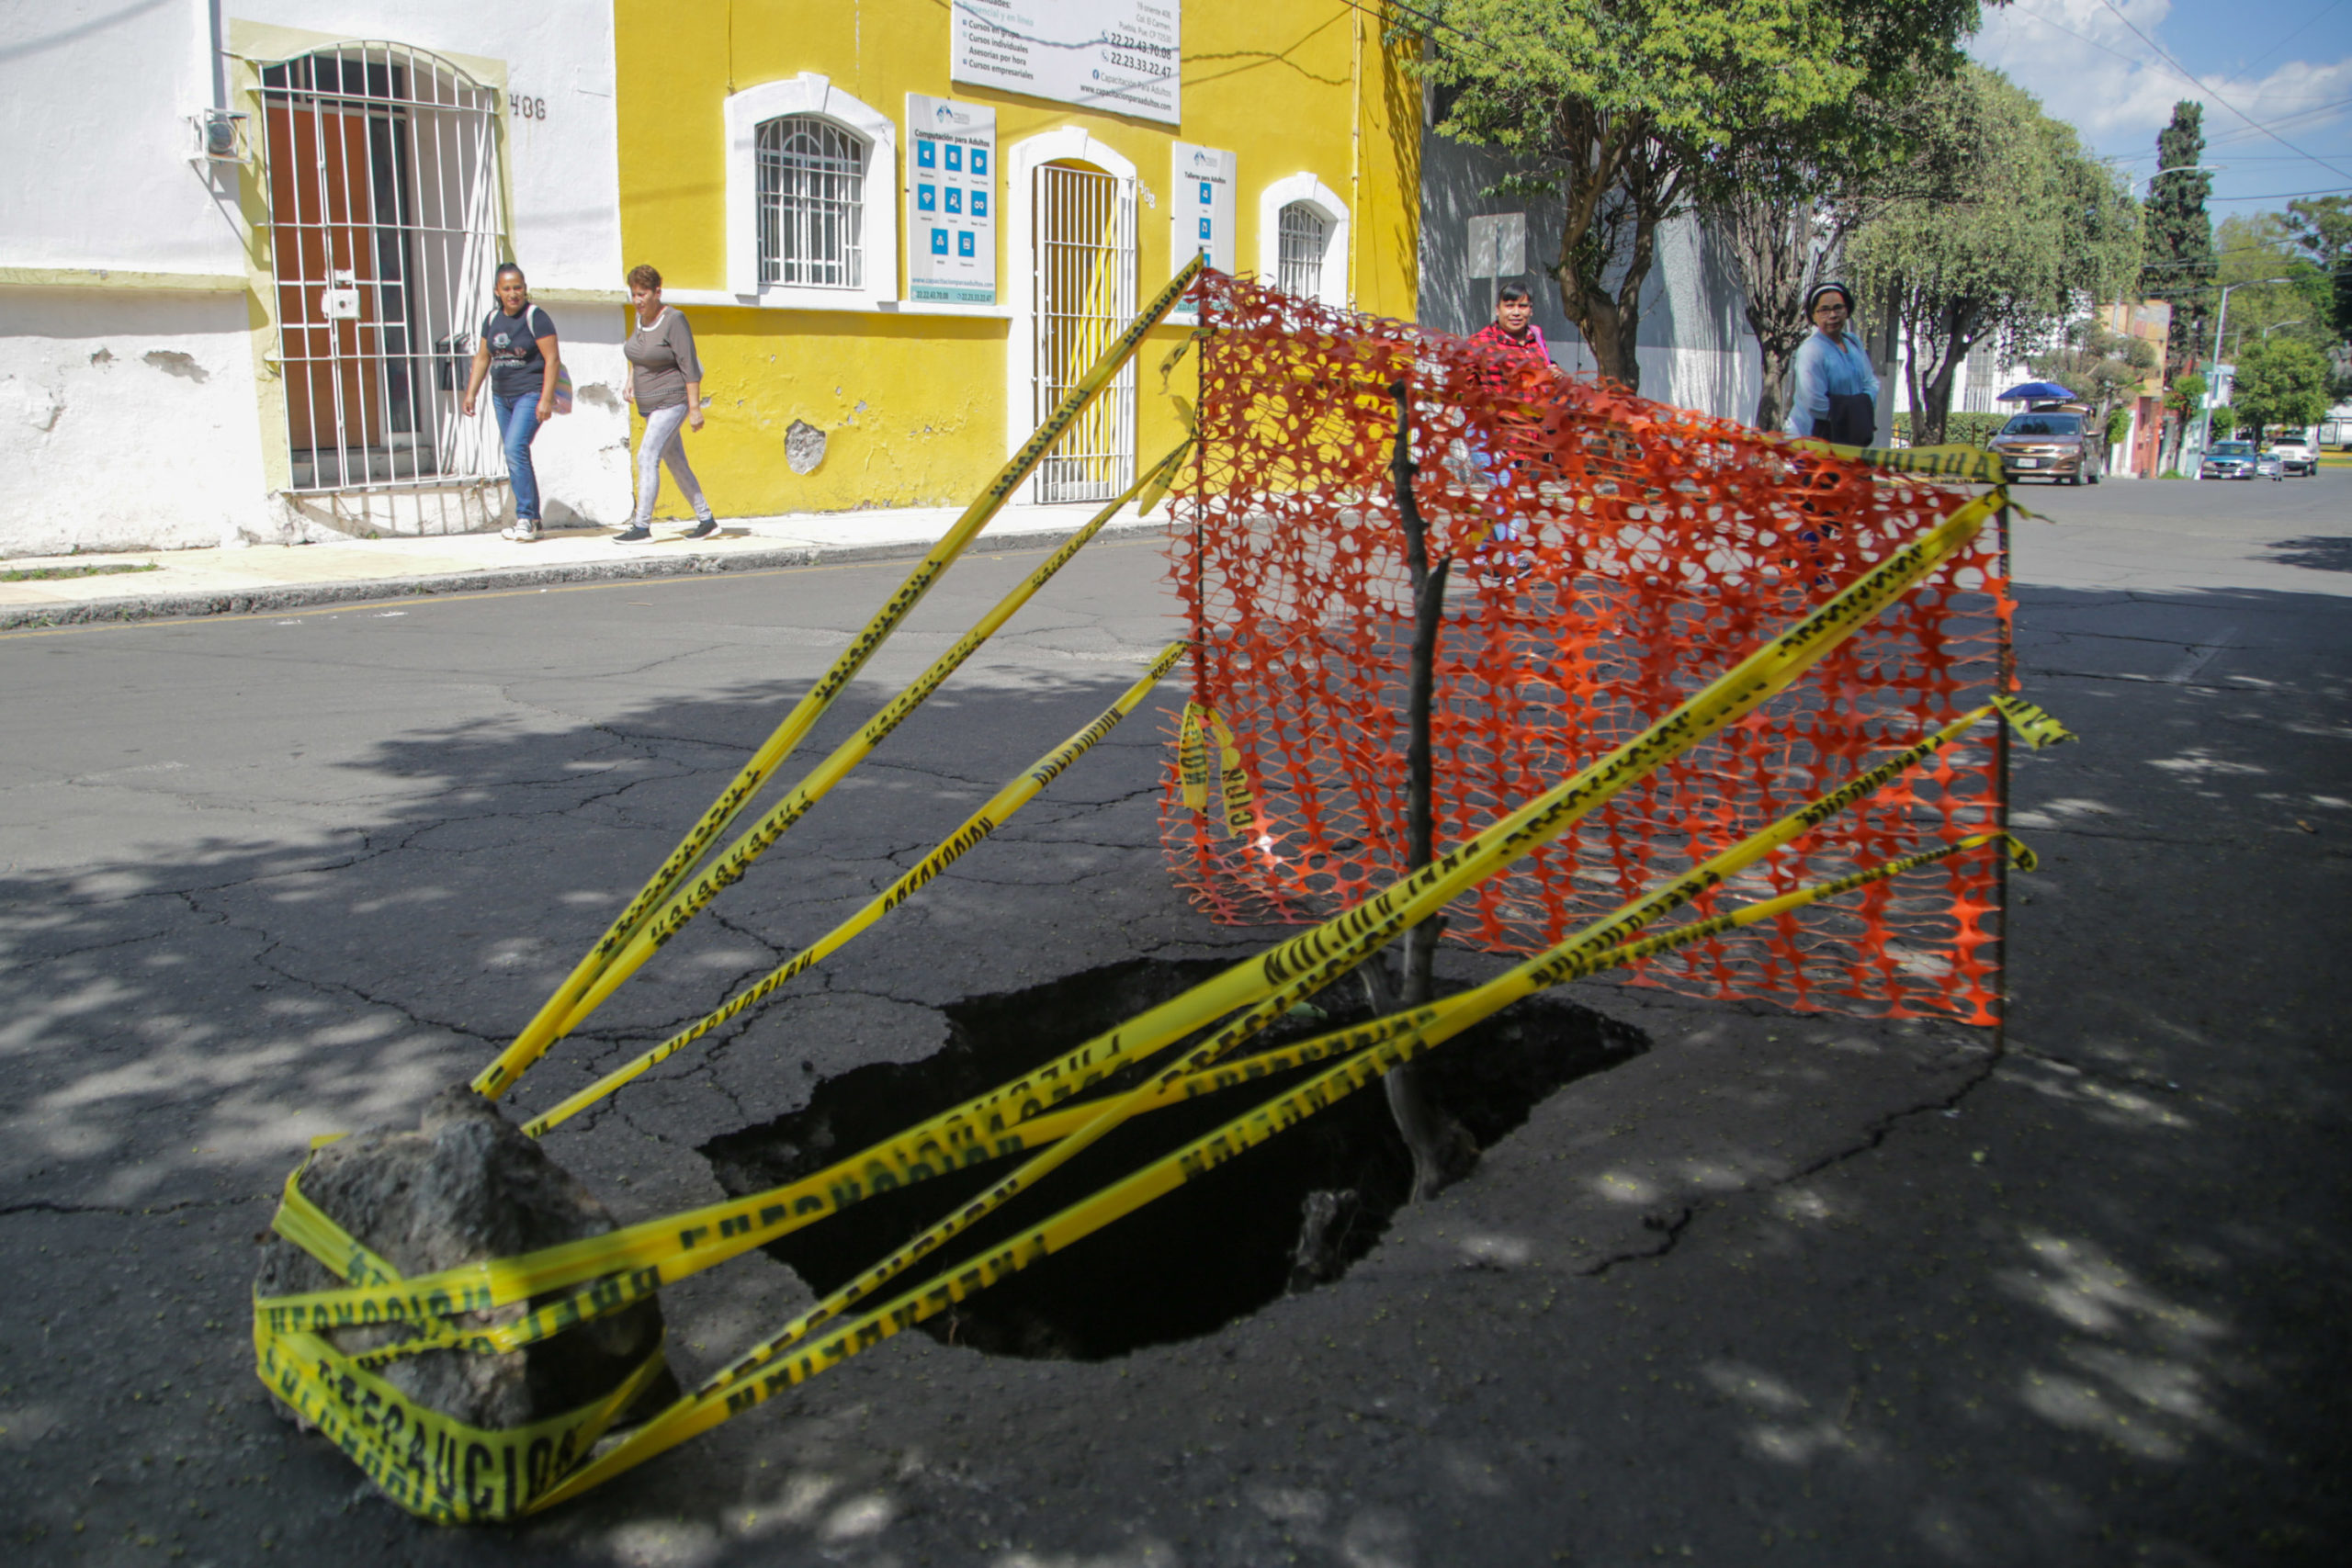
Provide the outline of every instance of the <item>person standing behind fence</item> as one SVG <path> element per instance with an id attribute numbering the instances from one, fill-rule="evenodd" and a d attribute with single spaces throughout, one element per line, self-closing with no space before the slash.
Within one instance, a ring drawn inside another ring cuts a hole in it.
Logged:
<path id="1" fill-rule="evenodd" d="M 662 304 L 661 274 L 649 265 L 633 267 L 628 279 L 637 323 L 623 350 L 630 368 L 624 395 L 636 403 L 645 423 L 637 455 L 638 490 L 636 509 L 628 527 L 614 537 L 616 543 L 639 543 L 651 537 L 650 525 L 659 489 L 661 469 L 665 464 L 698 521 L 683 536 L 698 540 L 715 532 L 716 519 L 685 457 L 681 424 L 699 432 L 704 426 L 700 389 L 703 374 L 690 327 L 682 313 Z"/>
<path id="2" fill-rule="evenodd" d="M 545 311 L 530 303 L 524 270 L 511 261 L 497 268 L 493 286 L 499 307 L 484 318 L 462 407 L 468 418 L 475 413 L 479 391 L 487 373 L 514 499 L 515 521 L 502 536 L 519 542 L 537 540 L 540 534 L 540 499 L 530 448 L 538 430 L 554 414 L 560 359 L 556 328 Z"/>
<path id="3" fill-rule="evenodd" d="M 1784 429 L 1788 434 L 1822 439 L 1840 446 L 1869 446 L 1876 440 L 1875 400 L 1881 390 L 1865 348 L 1848 330 L 1852 308 L 1851 294 L 1842 283 L 1824 280 L 1807 292 L 1805 309 L 1815 328 L 1800 345 L 1794 358 L 1790 412 Z"/>
<path id="4" fill-rule="evenodd" d="M 1545 339 L 1533 320 L 1532 296 L 1526 286 L 1514 282 L 1502 285 L 1498 292 L 1493 321 L 1472 336 L 1473 342 L 1494 352 L 1484 376 L 1488 390 L 1499 395 L 1507 389 L 1511 372 L 1523 363 L 1532 363 L 1549 371 L 1555 368 Z M 1513 418 L 1500 415 L 1503 422 L 1490 447 L 1477 459 L 1480 471 L 1490 487 L 1507 482 L 1514 466 L 1512 449 L 1518 443 Z M 1495 544 L 1513 544 L 1519 536 L 1518 525 L 1503 519 L 1493 525 L 1489 537 Z M 1501 561 L 1505 573 L 1516 573 L 1529 564 L 1515 551 Z"/>

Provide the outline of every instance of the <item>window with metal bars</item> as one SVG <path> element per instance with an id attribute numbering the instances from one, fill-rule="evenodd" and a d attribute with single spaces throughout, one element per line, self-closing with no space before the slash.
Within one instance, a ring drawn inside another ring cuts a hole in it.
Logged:
<path id="1" fill-rule="evenodd" d="M 864 140 L 835 123 L 815 116 L 792 116 L 766 121 L 758 127 L 759 276 L 763 284 L 862 288 L 863 185 L 867 149 Z"/>
<path id="2" fill-rule="evenodd" d="M 1330 221 L 1312 204 L 1295 201 L 1283 208 L 1279 215 L 1279 259 L 1277 286 L 1286 293 L 1310 299 L 1320 299 L 1324 261 L 1331 229 Z"/>

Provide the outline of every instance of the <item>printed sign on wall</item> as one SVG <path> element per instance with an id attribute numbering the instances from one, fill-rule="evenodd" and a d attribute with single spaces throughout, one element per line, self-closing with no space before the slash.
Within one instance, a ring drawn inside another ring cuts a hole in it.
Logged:
<path id="1" fill-rule="evenodd" d="M 995 114 L 992 108 L 910 93 L 907 96 L 908 176 L 907 194 L 909 297 L 913 300 L 993 304 L 996 299 L 995 263 L 996 154 Z"/>
<path id="2" fill-rule="evenodd" d="M 1181 0 L 952 0 L 950 79 L 1171 124 L 1178 124 Z"/>
<path id="3" fill-rule="evenodd" d="M 1233 152 L 1179 141 L 1171 143 L 1171 268 L 1180 267 L 1195 254 L 1205 255 L 1212 266 L 1229 275 L 1236 271 L 1238 155 Z M 1174 311 L 1174 320 L 1194 321 L 1195 307 L 1184 301 Z"/>

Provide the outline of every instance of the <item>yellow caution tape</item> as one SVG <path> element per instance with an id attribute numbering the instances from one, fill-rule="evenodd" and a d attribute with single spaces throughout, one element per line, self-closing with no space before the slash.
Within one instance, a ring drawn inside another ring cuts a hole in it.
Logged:
<path id="1" fill-rule="evenodd" d="M 1209 765 L 1206 750 L 1204 708 L 1195 701 L 1187 701 L 1181 718 L 1178 741 L 1178 763 L 1180 792 L 1184 805 L 1196 811 L 1207 810 Z"/>
<path id="2" fill-rule="evenodd" d="M 1994 698 L 1991 705 L 2007 720 L 2013 731 L 2036 750 L 2076 739 L 2075 736 L 2043 709 L 2013 696 L 2000 695 Z"/>
<path id="3" fill-rule="evenodd" d="M 645 1291 L 749 1249 L 876 1191 L 1023 1148 L 1019 1124 L 1092 1087 L 1121 1066 L 1272 995 L 1271 999 L 1189 1056 L 1180 1073 L 1196 1070 L 1481 879 L 1550 840 L 1636 780 L 1754 709 L 1972 539 L 1999 502 L 1996 494 L 1973 501 L 1879 564 L 1641 735 L 1574 777 L 1348 911 L 1080 1045 L 1061 1058 L 811 1175 L 775 1190 L 519 1258 L 487 1261 L 401 1284 L 284 1297 L 259 1303 L 284 1330 L 359 1309 L 415 1318 L 452 1311 L 481 1311 L 611 1275 Z"/>
<path id="4" fill-rule="evenodd" d="M 1824 454 L 1841 459 L 1859 462 L 1879 468 L 1934 479 L 1997 485 L 2004 482 L 2006 476 L 1999 457 L 1984 449 L 1959 444 L 1902 448 L 1841 446 L 1813 438 L 1799 438 L 1789 443 L 1790 449 Z"/>
<path id="5" fill-rule="evenodd" d="M 621 952 L 880 647 L 1006 501 L 1017 485 L 1140 345 L 1148 331 L 1167 313 L 1204 265 L 1197 255 L 1182 268 L 1116 339 L 912 571 L 817 684 L 801 699 L 513 1043 L 473 1081 L 476 1090 L 495 1100 L 544 1052 L 575 1014 L 575 1007 L 616 953 Z"/>
<path id="6" fill-rule="evenodd" d="M 1372 1042 L 1333 1067 L 1082 1200 L 959 1269 L 845 1321 L 788 1358 L 777 1341 L 748 1356 L 604 1452 L 528 1506 L 534 1511 L 560 1503 L 932 1316 L 1079 1240 L 1280 1133 L 1535 990 L 1639 961 L 1998 840 L 2022 850 L 2006 834 L 1987 833 L 1785 895 L 1600 954 L 1543 954 L 1469 994 L 1479 1001 L 1442 1015 L 1432 1006 L 1380 1020 L 1360 1031 Z"/>
<path id="7" fill-rule="evenodd" d="M 944 838 L 923 860 L 820 940 L 692 1025 L 524 1125 L 522 1131 L 535 1138 L 601 1100 L 723 1023 L 738 1016 L 866 930 L 993 832 L 1134 710 L 1190 648 L 1188 640 L 1169 643 L 1140 679 L 1104 712 L 1000 791 Z"/>

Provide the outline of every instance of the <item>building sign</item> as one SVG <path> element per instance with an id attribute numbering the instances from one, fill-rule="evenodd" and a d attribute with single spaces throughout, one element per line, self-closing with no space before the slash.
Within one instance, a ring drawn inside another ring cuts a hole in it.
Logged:
<path id="1" fill-rule="evenodd" d="M 950 80 L 1171 124 L 1179 123 L 1179 43 L 1181 0 L 952 0 Z"/>
<path id="2" fill-rule="evenodd" d="M 996 134 L 993 108 L 909 93 L 906 118 L 909 142 L 907 199 L 909 297 L 915 301 L 995 303 Z"/>
<path id="3" fill-rule="evenodd" d="M 1234 152 L 1178 141 L 1171 144 L 1171 242 L 1170 251 L 1171 269 L 1180 267 L 1195 254 L 1206 256 L 1210 265 L 1229 275 L 1236 271 L 1238 155 Z M 1186 301 L 1175 308 L 1174 320 L 1194 321 L 1195 308 Z"/>

